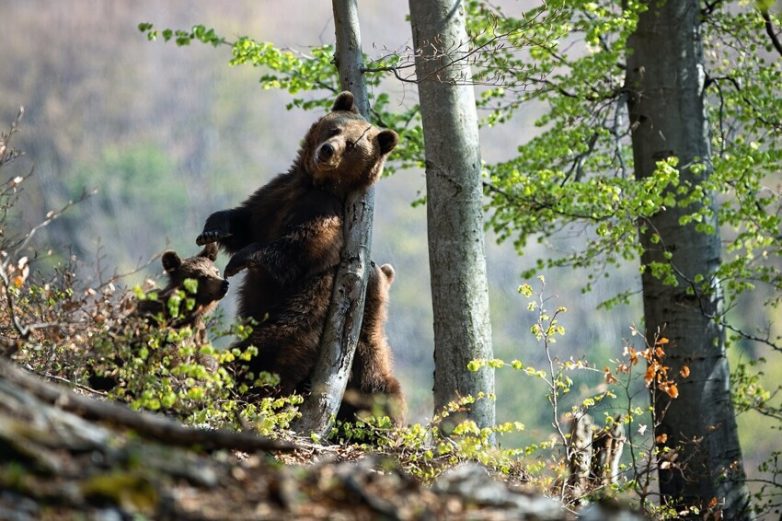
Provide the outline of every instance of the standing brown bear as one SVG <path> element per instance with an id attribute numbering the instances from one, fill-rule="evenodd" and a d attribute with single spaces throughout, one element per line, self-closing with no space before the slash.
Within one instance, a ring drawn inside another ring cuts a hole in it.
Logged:
<path id="1" fill-rule="evenodd" d="M 340 261 L 343 244 L 343 212 L 345 197 L 350 192 L 367 188 L 380 177 L 385 159 L 398 142 L 398 135 L 391 130 L 379 129 L 369 123 L 357 112 L 351 92 L 343 92 L 337 97 L 330 113 L 319 119 L 307 132 L 297 158 L 288 172 L 277 176 L 236 208 L 217 212 L 208 217 L 197 244 L 218 243 L 233 256 L 224 270 L 227 277 L 246 269 L 247 273 L 240 291 L 239 317 L 254 319 L 258 324 L 249 339 L 241 344 L 257 346 L 260 353 L 248 362 L 247 369 L 255 376 L 261 371 L 275 372 L 280 376 L 279 393 L 290 394 L 306 381 L 315 362 L 333 285 L 333 274 Z"/>

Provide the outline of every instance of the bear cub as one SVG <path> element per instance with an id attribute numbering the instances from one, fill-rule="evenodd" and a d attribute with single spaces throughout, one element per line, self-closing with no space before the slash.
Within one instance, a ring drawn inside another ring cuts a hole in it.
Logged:
<path id="1" fill-rule="evenodd" d="M 218 249 L 216 245 L 210 243 L 197 255 L 182 260 L 176 252 L 169 250 L 164 253 L 161 260 L 169 283 L 161 290 L 154 290 L 147 293 L 146 298 L 138 301 L 134 315 L 146 317 L 151 321 L 162 321 L 173 327 L 191 326 L 198 332 L 205 331 L 204 317 L 213 311 L 227 292 L 229 285 L 228 281 L 221 277 L 219 270 L 214 263 L 217 257 Z M 175 293 L 183 289 L 195 301 L 192 308 L 186 305 L 186 299 L 180 302 L 176 316 L 172 317 L 168 299 Z M 184 287 L 187 279 L 195 280 L 198 284 L 193 295 Z M 157 298 L 148 298 L 154 293 Z"/>
<path id="2" fill-rule="evenodd" d="M 214 263 L 217 257 L 218 249 L 216 245 L 208 245 L 199 254 L 182 260 L 176 252 L 168 250 L 164 253 L 161 260 L 169 283 L 161 290 L 152 290 L 146 293 L 143 299 L 136 301 L 124 330 L 119 331 L 121 335 L 130 333 L 134 336 L 143 337 L 146 333 L 144 327 L 139 328 L 138 318 L 153 328 L 161 324 L 176 328 L 189 327 L 193 328 L 194 341 L 197 346 L 204 346 L 207 342 L 205 316 L 212 312 L 226 293 L 229 285 L 227 280 L 223 279 Z M 88 383 L 91 388 L 107 392 L 117 386 L 116 368 L 124 363 L 117 355 L 109 363 L 108 367 L 100 368 L 102 364 L 100 360 L 96 360 L 96 367 L 91 368 L 88 377 Z M 179 290 L 184 290 L 187 297 L 179 302 L 176 316 L 172 317 L 169 299 Z M 194 295 L 185 288 L 187 278 L 197 281 L 197 287 Z M 203 357 L 198 361 L 209 368 L 217 365 L 211 357 Z M 187 303 L 187 298 L 192 299 L 192 308 Z"/>
<path id="3" fill-rule="evenodd" d="M 372 263 L 367 286 L 365 309 L 359 340 L 354 357 L 351 373 L 337 418 L 343 421 L 353 421 L 358 417 L 368 414 L 378 416 L 388 416 L 396 426 L 403 426 L 406 406 L 399 382 L 392 372 L 392 353 L 386 336 L 385 329 L 391 284 L 395 277 L 395 270 L 389 263 L 379 267 Z"/>

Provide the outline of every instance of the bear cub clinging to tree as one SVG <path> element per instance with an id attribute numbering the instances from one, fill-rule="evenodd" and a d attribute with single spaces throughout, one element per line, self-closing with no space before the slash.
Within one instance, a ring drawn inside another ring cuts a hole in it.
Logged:
<path id="1" fill-rule="evenodd" d="M 359 339 L 354 357 L 351 373 L 337 418 L 344 421 L 353 421 L 356 415 L 361 415 L 363 411 L 388 416 L 396 426 L 403 426 L 406 406 L 399 382 L 392 374 L 392 353 L 385 332 L 390 289 L 395 276 L 395 271 L 389 263 L 378 267 L 372 262 L 367 287 L 365 310 Z"/>
<path id="2" fill-rule="evenodd" d="M 260 352 L 248 364 L 248 370 L 256 375 L 262 369 L 280 374 L 279 393 L 287 394 L 297 389 L 306 380 L 315 361 L 333 286 L 333 274 L 340 261 L 343 244 L 343 212 L 345 196 L 350 192 L 367 188 L 380 177 L 385 159 L 398 142 L 398 135 L 391 130 L 379 129 L 369 123 L 357 112 L 351 92 L 343 92 L 336 99 L 331 111 L 314 123 L 307 133 L 295 161 L 287 173 L 279 175 L 259 189 L 238 207 L 214 213 L 207 218 L 202 234 L 196 239 L 198 244 L 218 243 L 232 256 L 225 270 L 226 277 L 247 270 L 239 296 L 239 315 L 243 318 L 253 318 L 258 324 L 245 344 L 258 346 Z M 367 307 L 365 314 L 375 312 Z"/>

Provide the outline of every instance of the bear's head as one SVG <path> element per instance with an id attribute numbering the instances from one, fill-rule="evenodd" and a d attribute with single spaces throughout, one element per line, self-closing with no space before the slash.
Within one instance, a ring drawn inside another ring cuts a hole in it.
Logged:
<path id="1" fill-rule="evenodd" d="M 384 286 L 386 289 L 385 293 L 388 293 L 387 288 L 389 288 L 393 282 L 395 277 L 395 271 L 392 265 L 387 263 L 380 266 L 379 269 L 383 276 L 382 278 L 384 282 Z"/>
<path id="2" fill-rule="evenodd" d="M 379 178 L 385 159 L 398 143 L 398 135 L 392 130 L 378 128 L 366 121 L 359 113 L 355 105 L 353 95 L 346 91 L 338 95 L 330 112 L 317 121 L 310 129 L 305 139 L 300 159 L 315 185 L 324 187 L 341 194 L 370 186 Z"/>
<path id="3" fill-rule="evenodd" d="M 196 307 L 203 311 L 208 308 L 214 307 L 218 301 L 224 297 L 229 287 L 228 281 L 221 277 L 220 273 L 214 262 L 217 258 L 218 248 L 217 243 L 209 243 L 198 255 L 182 260 L 176 252 L 168 250 L 162 255 L 162 264 L 169 279 L 169 283 L 164 293 L 168 290 L 180 289 L 184 288 L 186 279 L 191 279 L 197 281 L 197 286 L 195 295 Z"/>

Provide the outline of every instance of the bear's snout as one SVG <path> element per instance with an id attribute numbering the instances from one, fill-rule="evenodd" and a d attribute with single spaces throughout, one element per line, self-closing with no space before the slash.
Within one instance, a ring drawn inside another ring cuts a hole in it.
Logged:
<path id="1" fill-rule="evenodd" d="M 223 280 L 220 288 L 220 292 L 223 297 L 227 292 L 229 287 L 229 283 L 228 280 Z"/>

